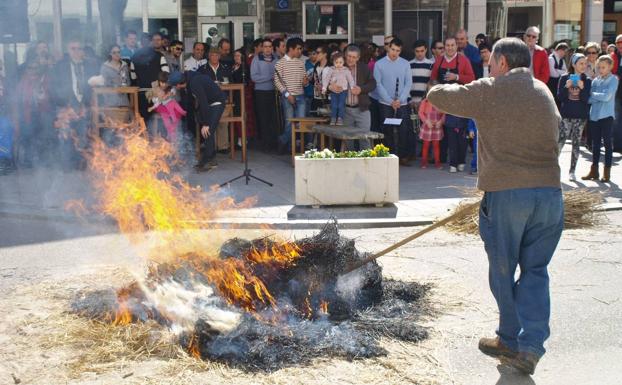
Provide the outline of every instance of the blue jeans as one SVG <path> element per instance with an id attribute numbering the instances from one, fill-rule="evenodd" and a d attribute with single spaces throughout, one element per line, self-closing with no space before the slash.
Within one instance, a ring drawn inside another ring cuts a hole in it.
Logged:
<path id="1" fill-rule="evenodd" d="M 291 124 L 289 121 L 290 118 L 297 117 L 305 117 L 305 112 L 306 104 L 304 94 L 295 96 L 296 101 L 295 105 L 290 104 L 286 97 L 282 96 L 281 100 L 284 117 L 285 127 L 284 131 L 279 137 L 279 141 L 284 145 L 290 144 L 291 138 Z"/>
<path id="2" fill-rule="evenodd" d="M 471 169 L 473 170 L 477 170 L 477 134 L 473 139 L 473 156 L 471 162 Z"/>
<path id="3" fill-rule="evenodd" d="M 612 137 L 612 126 L 614 122 L 613 117 L 609 117 L 595 121 L 590 121 L 592 136 L 592 165 L 598 166 L 600 160 L 601 148 L 601 142 L 604 147 L 605 157 L 605 167 L 611 167 L 612 165 L 613 150 Z"/>
<path id="4" fill-rule="evenodd" d="M 480 205 L 479 217 L 480 221 L 480 236 L 484 242 L 489 262 L 489 285 L 499 309 L 499 322 L 497 333 L 503 343 L 513 350 L 528 352 L 541 356 L 545 353 L 543 344 L 550 334 L 549 324 L 550 310 L 549 280 L 547 267 L 556 248 L 562 232 L 564 211 L 562 193 L 560 188 L 527 188 L 490 192 L 486 192 Z M 521 272 L 519 279 L 515 281 L 515 272 L 518 265 Z"/>
<path id="5" fill-rule="evenodd" d="M 346 101 L 347 95 L 347 91 L 344 91 L 340 93 L 331 93 L 330 97 L 331 107 L 331 119 L 339 118 L 344 119 Z"/>

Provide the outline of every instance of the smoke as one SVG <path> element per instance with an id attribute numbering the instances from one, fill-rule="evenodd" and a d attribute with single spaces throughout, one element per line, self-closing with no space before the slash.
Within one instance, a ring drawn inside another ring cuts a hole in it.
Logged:
<path id="1" fill-rule="evenodd" d="M 227 309 L 220 297 L 216 296 L 212 287 L 196 282 L 188 282 L 182 283 L 170 280 L 155 286 L 152 290 L 145 281 L 141 286 L 147 298 L 147 306 L 158 309 L 171 323 L 170 329 L 177 335 L 194 330 L 195 325 L 199 319 L 209 324 L 211 328 L 221 333 L 227 333 L 236 328 L 240 321 L 241 316 L 239 312 Z"/>
<path id="2" fill-rule="evenodd" d="M 342 299 L 349 301 L 355 301 L 360 293 L 366 278 L 361 270 L 359 269 L 344 275 L 340 275 L 337 280 L 336 284 L 335 291 Z"/>

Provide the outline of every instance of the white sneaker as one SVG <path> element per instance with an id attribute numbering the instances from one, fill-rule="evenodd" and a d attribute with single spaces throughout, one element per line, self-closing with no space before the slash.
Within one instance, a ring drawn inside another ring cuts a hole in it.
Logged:
<path id="1" fill-rule="evenodd" d="M 569 174 L 569 180 L 572 181 L 576 181 L 576 176 L 574 171 L 571 171 Z"/>
<path id="2" fill-rule="evenodd" d="M 459 170 L 457 171 L 463 172 L 465 168 L 465 164 L 459 164 L 457 168 Z"/>
<path id="3" fill-rule="evenodd" d="M 455 173 L 457 172 L 457 168 L 453 166 L 450 166 L 449 168 L 449 172 L 451 173 Z"/>

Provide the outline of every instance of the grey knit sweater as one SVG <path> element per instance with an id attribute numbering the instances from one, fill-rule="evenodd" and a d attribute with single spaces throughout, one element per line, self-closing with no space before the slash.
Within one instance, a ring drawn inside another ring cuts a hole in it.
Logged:
<path id="1" fill-rule="evenodd" d="M 497 78 L 483 78 L 466 85 L 438 85 L 432 88 L 428 94 L 429 101 L 439 109 L 451 114 L 474 119 L 478 130 L 478 188 L 485 191 L 496 191 L 521 188 L 552 187 L 560 187 L 560 169 L 558 163 L 558 126 L 561 119 L 552 96 L 546 85 L 533 77 L 528 68 L 517 68 Z"/>

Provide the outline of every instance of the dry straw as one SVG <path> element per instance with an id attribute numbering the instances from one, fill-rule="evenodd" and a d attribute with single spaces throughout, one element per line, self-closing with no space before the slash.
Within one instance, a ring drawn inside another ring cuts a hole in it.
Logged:
<path id="1" fill-rule="evenodd" d="M 603 220 L 602 213 L 598 212 L 599 207 L 603 202 L 603 198 L 600 192 L 584 189 L 575 189 L 563 192 L 565 213 L 564 222 L 564 228 L 568 229 L 585 228 L 597 225 Z M 446 225 L 447 229 L 455 233 L 472 234 L 476 235 L 479 234 L 479 217 L 478 206 L 476 206 L 456 218 L 450 223 Z M 463 207 L 469 204 L 475 199 L 482 199 L 482 192 L 475 190 L 466 190 L 465 193 L 471 196 L 466 200 L 460 203 L 454 212 L 458 212 Z"/>

